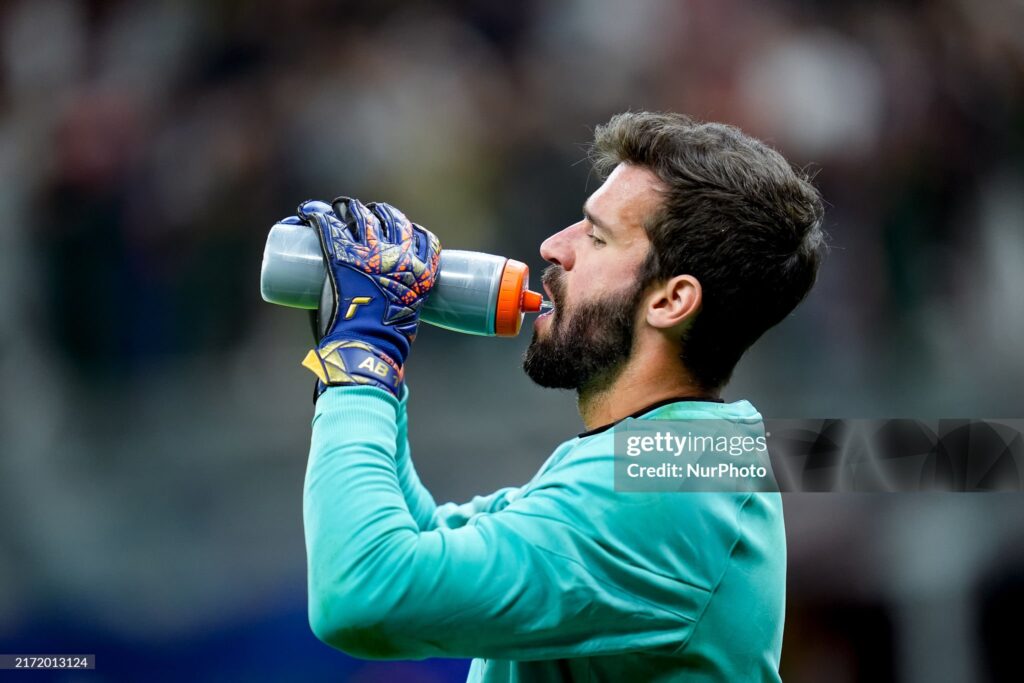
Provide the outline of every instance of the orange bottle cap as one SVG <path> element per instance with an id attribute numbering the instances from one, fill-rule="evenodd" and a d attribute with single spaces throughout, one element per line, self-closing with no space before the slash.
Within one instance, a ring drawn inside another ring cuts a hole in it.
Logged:
<path id="1" fill-rule="evenodd" d="M 529 290 L 525 290 L 522 295 L 522 300 L 521 309 L 525 312 L 537 312 L 541 310 L 543 300 L 543 296 L 537 292 Z"/>
<path id="2" fill-rule="evenodd" d="M 510 258 L 506 263 L 500 281 L 495 316 L 495 335 L 502 337 L 514 337 L 519 333 L 523 317 L 523 310 L 525 298 L 524 293 L 528 283 L 529 270 L 527 265 Z M 540 308 L 539 302 L 536 311 Z"/>

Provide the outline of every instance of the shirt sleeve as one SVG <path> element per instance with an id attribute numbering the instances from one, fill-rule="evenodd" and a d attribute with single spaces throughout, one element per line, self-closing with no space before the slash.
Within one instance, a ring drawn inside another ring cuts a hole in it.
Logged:
<path id="1" fill-rule="evenodd" d="M 318 400 L 304 494 L 304 516 L 309 578 L 309 616 L 312 629 L 322 641 L 356 656 L 385 659 L 419 659 L 429 657 L 477 657 L 523 660 L 596 655 L 676 647 L 686 640 L 711 591 L 699 575 L 686 579 L 686 572 L 653 572 L 640 551 L 616 540 L 617 532 L 602 521 L 617 503 L 609 500 L 610 481 L 598 481 L 595 467 L 569 465 L 561 475 L 510 502 L 501 492 L 479 504 L 482 511 L 493 505 L 502 509 L 474 516 L 461 527 L 422 530 L 410 511 L 396 470 L 399 402 L 382 390 L 366 387 L 329 388 Z M 650 537 L 649 525 L 671 519 L 675 525 L 687 524 L 672 511 L 661 510 L 666 519 L 644 518 L 661 507 L 624 504 L 639 517 L 630 521 L 635 539 Z"/>
<path id="2" fill-rule="evenodd" d="M 421 482 L 413 464 L 408 438 L 408 423 L 407 406 L 409 389 L 403 384 L 402 398 L 398 403 L 396 426 L 397 427 L 395 460 L 396 472 L 401 490 L 409 511 L 419 529 L 425 530 L 433 527 L 437 508 L 434 498 Z"/>
<path id="3" fill-rule="evenodd" d="M 514 487 L 503 488 L 487 496 L 477 496 L 467 503 L 459 504 L 451 502 L 438 506 L 430 492 L 421 482 L 412 460 L 408 437 L 408 422 L 407 405 L 409 392 L 407 385 L 403 385 L 403 391 L 401 399 L 398 403 L 395 463 L 400 488 L 409 510 L 419 529 L 425 531 L 440 527 L 455 528 L 462 526 L 475 515 L 484 512 L 494 512 L 504 507 L 519 489 Z"/>

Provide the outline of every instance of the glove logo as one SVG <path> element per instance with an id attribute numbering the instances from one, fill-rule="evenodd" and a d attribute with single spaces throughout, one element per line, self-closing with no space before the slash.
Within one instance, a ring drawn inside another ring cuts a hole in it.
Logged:
<path id="1" fill-rule="evenodd" d="M 352 299 L 344 317 L 345 320 L 351 319 L 355 314 L 358 307 L 359 306 L 367 304 L 371 302 L 373 298 L 366 296 L 360 296 Z"/>

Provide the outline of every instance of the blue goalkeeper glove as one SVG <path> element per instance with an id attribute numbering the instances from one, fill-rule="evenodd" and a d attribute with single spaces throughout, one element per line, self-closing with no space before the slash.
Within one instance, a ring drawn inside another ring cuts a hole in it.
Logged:
<path id="1" fill-rule="evenodd" d="M 308 353 L 302 364 L 317 375 L 317 398 L 328 386 L 351 385 L 377 386 L 400 398 L 405 363 L 417 330 L 420 307 L 434 285 L 438 268 L 441 246 L 435 235 L 418 225 L 412 224 L 397 208 L 381 203 L 363 204 L 354 198 L 338 197 L 331 205 L 318 201 L 307 201 L 298 206 L 298 216 L 288 221 L 306 223 L 318 231 L 327 271 L 327 275 L 314 325 L 319 345 Z"/>

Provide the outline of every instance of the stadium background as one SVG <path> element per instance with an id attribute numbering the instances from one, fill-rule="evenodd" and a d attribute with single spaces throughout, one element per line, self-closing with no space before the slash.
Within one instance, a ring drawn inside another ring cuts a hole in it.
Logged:
<path id="1" fill-rule="evenodd" d="M 304 316 L 259 300 L 258 273 L 265 231 L 303 199 L 344 193 L 393 202 L 451 246 L 500 253 L 529 262 L 538 282 L 540 240 L 578 218 L 581 201 L 596 185 L 583 158 L 593 125 L 626 108 L 672 110 L 739 125 L 818 173 L 833 247 L 810 299 L 744 359 L 725 397 L 744 397 L 774 417 L 1020 417 L 1024 412 L 1024 305 L 1024 11 L 1019 3 L 987 0 L 821 3 L 744 0 L 515 2 L 215 2 L 34 0 L 0 5 L 0 647 L 0 653 L 98 653 L 100 669 L 55 680 L 398 680 L 431 682 L 463 680 L 466 661 L 374 664 L 355 661 L 318 643 L 307 629 L 300 497 L 311 410 L 311 376 L 297 365 L 309 343 Z M 1006 681 L 1019 668 L 1014 633 L 1005 626 L 1024 606 L 1024 498 L 1014 494 L 789 495 L 785 499 L 790 567 L 783 674 L 786 681 Z M 581 429 L 572 395 L 534 388 L 518 368 L 529 333 L 514 341 L 472 338 L 425 327 L 409 364 L 412 448 L 421 476 L 440 502 L 524 482 L 559 442 Z"/>

